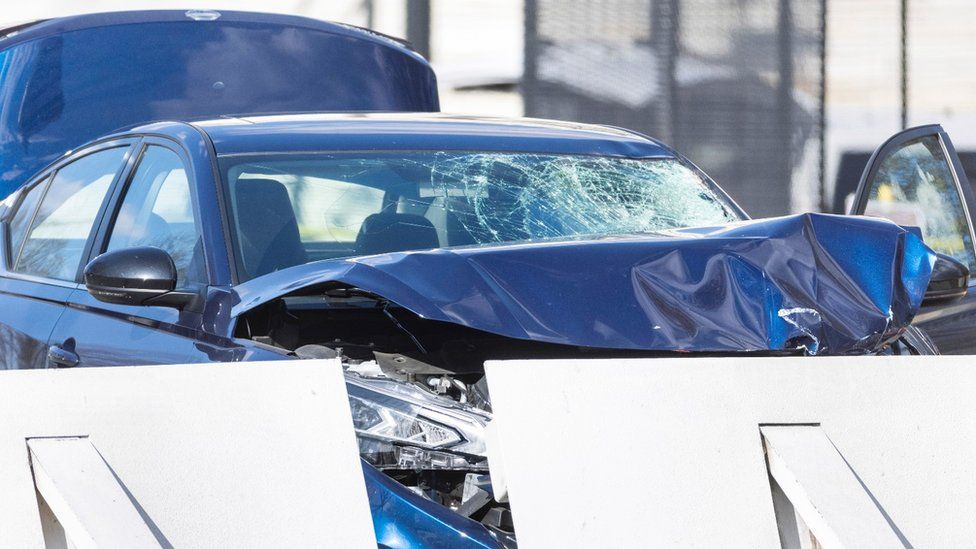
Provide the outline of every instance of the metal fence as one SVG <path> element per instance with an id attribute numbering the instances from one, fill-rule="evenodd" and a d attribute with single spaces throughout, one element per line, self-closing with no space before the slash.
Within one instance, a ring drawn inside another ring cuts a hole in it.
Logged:
<path id="1" fill-rule="evenodd" d="M 820 208 L 823 155 L 825 0 L 525 0 L 525 69 L 523 87 L 526 115 L 617 125 L 644 132 L 677 148 L 709 173 L 752 215 L 759 216 Z"/>

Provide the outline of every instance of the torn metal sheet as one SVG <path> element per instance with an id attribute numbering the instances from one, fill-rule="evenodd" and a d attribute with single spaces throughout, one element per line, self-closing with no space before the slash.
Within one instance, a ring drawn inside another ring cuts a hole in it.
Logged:
<path id="1" fill-rule="evenodd" d="M 935 257 L 917 234 L 886 221 L 860 217 L 807 214 L 709 227 L 608 237 L 543 240 L 524 243 L 404 252 L 312 263 L 278 271 L 237 286 L 236 315 L 282 295 L 325 282 L 346 284 L 376 294 L 427 319 L 448 322 L 512 338 L 594 348 L 675 351 L 803 351 L 810 354 L 845 354 L 875 351 L 905 330 L 921 304 Z"/>

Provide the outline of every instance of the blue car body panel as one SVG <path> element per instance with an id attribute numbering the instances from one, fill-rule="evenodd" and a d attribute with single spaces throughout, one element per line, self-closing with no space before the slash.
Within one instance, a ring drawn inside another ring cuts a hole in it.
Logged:
<path id="1" fill-rule="evenodd" d="M 394 549 L 423 548 L 428 549 L 473 548 L 494 548 L 500 546 L 495 538 L 480 524 L 454 513 L 445 513 L 443 507 L 436 503 L 419 497 L 406 488 L 375 468 L 363 462 L 363 468 L 377 541 L 380 547 Z"/>
<path id="2" fill-rule="evenodd" d="M 221 11 L 215 20 L 193 20 L 183 11 L 149 11 L 83 15 L 52 19 L 10 29 L 0 38 L 0 183 L 0 199 L 65 152 L 111 132 L 156 120 L 204 118 L 233 114 L 332 111 L 436 111 L 439 107 L 434 73 L 426 61 L 401 43 L 363 29 L 292 16 Z"/>
<path id="3" fill-rule="evenodd" d="M 920 306 L 936 257 L 916 234 L 884 220 L 816 214 L 808 214 L 665 233 L 405 252 L 317 262 L 282 270 L 235 287 L 240 300 L 235 316 L 274 297 L 317 283 L 337 282 L 371 292 L 408 309 L 425 319 L 448 322 L 512 338 L 602 349 L 715 352 L 783 351 L 804 350 L 812 354 L 847 354 L 873 351 L 903 332 Z"/>

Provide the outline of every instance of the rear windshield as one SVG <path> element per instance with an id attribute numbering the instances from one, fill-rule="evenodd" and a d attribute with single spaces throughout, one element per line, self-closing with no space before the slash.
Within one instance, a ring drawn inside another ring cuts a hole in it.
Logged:
<path id="1" fill-rule="evenodd" d="M 244 280 L 302 263 L 327 259 L 411 250 L 643 232 L 724 223 L 739 219 L 732 208 L 697 173 L 675 159 L 633 160 L 607 157 L 479 152 L 419 152 L 398 154 L 286 156 L 236 156 L 220 159 L 231 210 L 239 278 Z"/>

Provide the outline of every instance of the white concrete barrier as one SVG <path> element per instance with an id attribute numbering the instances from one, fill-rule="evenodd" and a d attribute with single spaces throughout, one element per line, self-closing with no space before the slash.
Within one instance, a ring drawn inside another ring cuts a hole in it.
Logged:
<path id="1" fill-rule="evenodd" d="M 315 361 L 0 372 L 0 540 L 0 548 L 25 549 L 62 546 L 89 547 L 376 547 L 370 514 L 343 378 L 338 361 Z"/>
<path id="2" fill-rule="evenodd" d="M 822 547 L 972 547 L 976 541 L 976 372 L 974 357 L 702 358 L 574 361 L 570 360 L 488 362 L 487 371 L 494 412 L 489 457 L 498 491 L 508 490 L 520 547 L 813 547 L 812 537 Z"/>
<path id="3" fill-rule="evenodd" d="M 496 495 L 509 494 L 520 547 L 964 547 L 976 540 L 976 415 L 972 411 L 976 382 L 976 363 L 969 357 L 744 358 L 490 362 L 487 369 L 494 410 L 489 449 Z M 288 362 L 0 372 L 0 548 L 213 547 L 376 547 L 340 365 L 335 361 Z"/>

